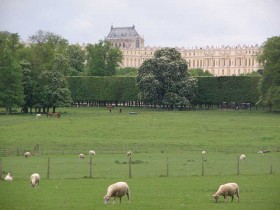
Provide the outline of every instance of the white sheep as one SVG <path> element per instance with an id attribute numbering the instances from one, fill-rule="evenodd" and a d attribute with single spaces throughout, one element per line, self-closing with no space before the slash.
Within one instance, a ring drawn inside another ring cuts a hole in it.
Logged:
<path id="1" fill-rule="evenodd" d="M 25 152 L 24 155 L 25 159 L 26 158 L 31 156 L 31 153 L 29 152 Z"/>
<path id="2" fill-rule="evenodd" d="M 231 196 L 232 197 L 231 202 L 233 201 L 234 195 L 235 194 L 237 195 L 238 201 L 239 203 L 239 186 L 235 183 L 226 183 L 228 184 L 220 185 L 220 186 L 217 192 L 214 194 L 212 196 L 215 201 L 215 202 L 219 202 L 218 201 L 219 196 L 224 196 L 224 202 L 226 202 L 226 198 L 227 196 Z"/>
<path id="3" fill-rule="evenodd" d="M 36 114 L 36 119 L 42 116 L 41 115 L 41 114 Z"/>
<path id="4" fill-rule="evenodd" d="M 245 160 L 246 158 L 245 154 L 241 154 L 239 158 L 241 160 Z"/>
<path id="5" fill-rule="evenodd" d="M 107 194 L 104 196 L 104 200 L 105 204 L 108 204 L 110 200 L 111 197 L 114 197 L 113 205 L 115 202 L 116 197 L 119 197 L 120 199 L 120 205 L 121 203 L 121 198 L 125 195 L 127 195 L 128 200 L 130 203 L 130 193 L 128 184 L 125 182 L 118 182 L 109 186 L 107 190 Z"/>
<path id="6" fill-rule="evenodd" d="M 12 175 L 9 171 L 8 173 L 4 179 L 4 180 L 8 181 L 12 181 L 13 179 Z"/>
<path id="7" fill-rule="evenodd" d="M 127 156 L 131 156 L 132 154 L 131 150 L 130 152 L 129 150 L 127 153 Z"/>
<path id="8" fill-rule="evenodd" d="M 256 153 L 260 154 L 264 154 L 265 153 L 261 150 Z"/>
<path id="9" fill-rule="evenodd" d="M 206 151 L 202 151 L 202 155 L 205 155 L 206 153 Z"/>
<path id="10" fill-rule="evenodd" d="M 84 154 L 80 153 L 82 154 L 79 154 L 79 158 L 82 159 L 86 158 L 85 157 Z"/>
<path id="11" fill-rule="evenodd" d="M 94 150 L 90 150 L 89 153 L 89 155 L 96 155 L 96 152 Z"/>
<path id="12" fill-rule="evenodd" d="M 40 179 L 40 175 L 37 173 L 33 173 L 30 178 L 31 184 L 33 188 L 37 185 L 39 185 Z"/>

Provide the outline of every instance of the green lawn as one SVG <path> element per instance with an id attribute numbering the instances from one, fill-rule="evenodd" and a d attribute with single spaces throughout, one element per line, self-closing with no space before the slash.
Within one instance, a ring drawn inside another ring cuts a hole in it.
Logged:
<path id="1" fill-rule="evenodd" d="M 262 111 L 224 110 L 196 111 L 155 111 L 147 109 L 123 108 L 122 114 L 115 108 L 110 112 L 104 108 L 69 108 L 60 110 L 63 116 L 59 119 L 44 117 L 36 119 L 34 114 L 5 116 L 0 114 L 0 157 L 2 165 L 3 177 L 9 171 L 13 172 L 14 182 L 8 182 L 0 181 L 0 209 L 124 209 L 250 209 L 280 209 L 280 181 L 280 119 L 279 114 L 268 113 Z M 120 180 L 127 181 L 130 186 L 132 199 L 130 205 L 124 197 L 122 205 L 104 205 L 103 200 L 108 185 Z M 211 196 L 218 188 L 220 184 L 233 181 L 239 183 L 241 190 L 241 200 L 238 205 L 237 201 L 224 203 L 221 197 L 218 203 L 213 203 Z M 42 179 L 39 188 L 32 189 L 29 182 L 29 176 L 34 172 L 40 173 Z M 88 151 L 93 148 L 97 154 L 93 159 L 93 177 L 89 179 L 90 169 Z M 132 150 L 132 179 L 128 178 L 128 158 L 126 154 L 128 150 Z M 34 147 L 37 143 L 39 147 L 38 155 L 25 159 L 22 154 L 29 149 L 34 155 Z M 240 161 L 239 168 L 240 175 L 237 175 L 237 157 L 242 153 L 246 154 L 246 161 Z M 262 146 L 271 152 L 262 155 L 256 153 Z M 50 161 L 50 179 L 47 179 L 47 169 L 48 157 Z M 86 158 L 80 161 L 78 157 L 78 153 L 86 153 Z M 201 150 L 206 150 L 207 154 L 202 159 Z M 202 176 L 202 163 L 204 163 L 204 176 Z M 135 111 L 138 114 L 128 114 Z"/>

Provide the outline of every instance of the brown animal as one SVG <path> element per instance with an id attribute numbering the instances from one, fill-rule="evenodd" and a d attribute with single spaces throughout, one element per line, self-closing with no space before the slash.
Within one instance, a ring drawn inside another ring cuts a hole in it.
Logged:
<path id="1" fill-rule="evenodd" d="M 52 117 L 53 115 L 53 113 L 52 112 L 48 112 L 46 116 L 48 117 Z"/>
<path id="2" fill-rule="evenodd" d="M 53 116 L 57 118 L 60 118 L 61 117 L 61 113 L 60 112 L 57 112 L 53 113 Z"/>

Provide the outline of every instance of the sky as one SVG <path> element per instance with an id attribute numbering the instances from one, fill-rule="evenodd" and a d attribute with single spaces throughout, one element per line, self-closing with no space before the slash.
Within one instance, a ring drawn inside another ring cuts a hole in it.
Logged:
<path id="1" fill-rule="evenodd" d="M 61 36 L 66 39 L 72 44 L 95 43 L 103 39 L 109 34 L 111 26 L 116 27 L 130 27 L 134 25 L 137 31 L 145 40 L 145 46 L 156 47 L 197 47 L 230 45 L 228 46 L 262 44 L 270 37 L 280 35 L 280 0 L 0 0 L 0 31 L 8 31 L 14 33 L 18 33 L 23 41 L 27 41 L 30 36 L 35 34 L 40 30 L 51 32 Z"/>

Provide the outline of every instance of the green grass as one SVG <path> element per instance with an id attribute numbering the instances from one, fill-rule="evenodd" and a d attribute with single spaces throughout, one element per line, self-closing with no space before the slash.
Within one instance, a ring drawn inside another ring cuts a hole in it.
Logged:
<path id="1" fill-rule="evenodd" d="M 253 209 L 280 209 L 280 181 L 280 137 L 279 133 L 280 123 L 279 114 L 275 114 L 259 111 L 212 110 L 208 111 L 153 111 L 145 109 L 124 108 L 122 114 L 115 108 L 110 112 L 104 108 L 69 108 L 57 110 L 62 112 L 61 119 L 43 117 L 39 119 L 35 119 L 35 114 L 5 116 L 0 114 L 0 157 L 4 175 L 10 170 L 14 176 L 14 182 L 8 182 L 0 181 L 0 209 L 141 209 Z M 107 188 L 111 183 L 122 180 L 130 184 L 132 199 L 130 205 L 124 197 L 122 205 L 104 205 L 103 200 Z M 241 200 L 238 205 L 237 201 L 224 203 L 221 197 L 218 203 L 213 203 L 211 196 L 218 188 L 221 183 L 236 181 L 241 187 Z M 29 182 L 29 175 L 34 172 L 40 173 L 42 179 L 39 188 L 32 189 Z M 93 149 L 98 153 L 93 158 L 93 178 L 89 178 L 89 158 L 87 154 L 89 149 Z M 132 159 L 136 164 L 132 164 L 132 178 L 128 179 L 128 159 L 125 153 L 129 150 L 133 150 Z M 39 144 L 39 155 L 25 159 L 22 155 L 25 150 L 29 150 L 33 153 L 35 144 Z M 247 157 L 245 161 L 240 162 L 240 175 L 237 176 L 237 158 L 241 153 L 245 153 Z M 201 176 L 202 170 L 201 150 L 206 150 L 207 154 L 204 158 L 204 176 Z M 262 146 L 272 152 L 262 155 L 256 153 Z M 47 166 L 48 158 L 50 158 L 50 179 L 47 179 Z M 81 151 L 86 154 L 85 160 L 79 160 L 78 155 Z M 273 174 L 270 174 L 270 167 L 272 163 Z M 168 178 L 167 176 L 167 159 L 168 157 Z M 131 116 L 130 112 L 138 112 Z"/>
<path id="2" fill-rule="evenodd" d="M 1 196 L 0 203 L 1 209 L 99 209 L 133 209 L 137 210 L 144 209 L 239 209 L 248 210 L 279 209 L 280 204 L 279 197 L 279 176 L 271 175 L 253 176 L 214 176 L 202 177 L 196 176 L 172 178 L 140 178 L 127 180 L 130 186 L 131 194 L 131 203 L 129 204 L 125 196 L 122 200 L 122 205 L 103 204 L 103 198 L 106 193 L 106 187 L 118 179 L 67 179 L 45 180 L 41 182 L 39 187 L 32 189 L 27 180 L 16 180 L 10 183 L 6 182 L 0 182 L 0 192 Z M 217 204 L 213 202 L 211 196 L 217 190 L 219 185 L 228 181 L 235 181 L 240 185 L 241 191 L 239 205 L 236 199 L 231 204 L 229 199 L 225 204 L 222 197 Z"/>

